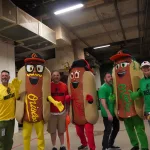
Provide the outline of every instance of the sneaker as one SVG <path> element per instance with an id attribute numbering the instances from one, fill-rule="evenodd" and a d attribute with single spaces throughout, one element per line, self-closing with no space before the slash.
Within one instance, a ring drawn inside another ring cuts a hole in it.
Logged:
<path id="1" fill-rule="evenodd" d="M 59 150 L 66 150 L 66 147 L 64 146 L 59 148 L 61 149 Z"/>
<path id="2" fill-rule="evenodd" d="M 111 149 L 120 149 L 120 147 L 118 146 L 114 146 L 114 145 L 109 148 Z"/>
<path id="3" fill-rule="evenodd" d="M 89 147 L 85 146 L 82 145 L 78 147 L 78 150 L 88 150 L 88 148 Z"/>
<path id="4" fill-rule="evenodd" d="M 53 147 L 52 150 L 57 150 L 57 148 Z"/>
<path id="5" fill-rule="evenodd" d="M 139 146 L 135 146 L 130 150 L 139 150 Z"/>

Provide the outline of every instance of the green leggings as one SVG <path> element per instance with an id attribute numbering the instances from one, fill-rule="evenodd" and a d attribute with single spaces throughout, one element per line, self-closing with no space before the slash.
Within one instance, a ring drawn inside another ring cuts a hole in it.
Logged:
<path id="1" fill-rule="evenodd" d="M 0 121 L 0 150 L 11 150 L 12 148 L 13 142 L 14 128 L 15 123 L 15 119 L 7 121 Z"/>
<path id="2" fill-rule="evenodd" d="M 141 149 L 149 148 L 148 147 L 148 141 L 147 136 L 145 132 L 145 128 L 143 120 L 138 116 L 135 116 L 130 118 L 124 119 L 124 123 L 129 137 L 130 139 L 130 141 L 133 146 L 139 146 L 139 144 L 140 141 Z M 139 140 L 139 141 L 138 143 L 138 138 Z"/>

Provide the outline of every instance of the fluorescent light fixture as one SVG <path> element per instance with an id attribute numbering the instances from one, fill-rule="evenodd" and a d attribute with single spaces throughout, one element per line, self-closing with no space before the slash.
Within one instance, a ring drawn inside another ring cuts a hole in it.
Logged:
<path id="1" fill-rule="evenodd" d="M 101 49 L 99 48 L 109 47 L 111 45 L 103 45 L 105 46 L 94 47 L 94 49 Z"/>
<path id="2" fill-rule="evenodd" d="M 78 4 L 64 9 L 59 10 L 53 13 L 56 15 L 62 14 L 73 10 L 78 9 L 84 6 L 83 4 Z"/>

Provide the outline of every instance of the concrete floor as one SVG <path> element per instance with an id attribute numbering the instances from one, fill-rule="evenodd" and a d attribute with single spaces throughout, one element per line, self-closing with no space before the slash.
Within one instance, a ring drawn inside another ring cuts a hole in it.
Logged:
<path id="1" fill-rule="evenodd" d="M 121 147 L 122 150 L 130 150 L 132 146 L 130 144 L 125 128 L 123 122 L 121 122 L 121 126 L 120 131 L 117 136 L 115 144 Z M 102 149 L 101 145 L 103 133 L 104 128 L 103 123 L 101 117 L 95 126 L 94 136 L 95 135 L 96 148 L 97 146 L 96 150 L 100 150 Z M 77 150 L 77 148 L 80 144 L 80 142 L 76 134 L 75 130 L 74 125 L 70 124 L 69 130 L 70 134 L 71 144 L 71 150 Z M 20 129 L 20 132 L 15 134 L 14 137 L 14 141 L 13 150 L 23 150 L 23 145 L 22 132 Z M 50 139 L 50 135 L 48 134 L 46 130 L 46 125 L 45 128 L 45 141 L 46 145 L 45 150 L 51 150 L 52 147 Z M 35 131 L 33 130 L 31 142 L 31 150 L 37 150 L 37 141 Z M 148 125 L 147 121 L 145 121 L 146 133 L 148 135 L 149 145 L 150 147 L 150 127 Z M 57 147 L 59 150 L 59 140 L 57 137 Z"/>

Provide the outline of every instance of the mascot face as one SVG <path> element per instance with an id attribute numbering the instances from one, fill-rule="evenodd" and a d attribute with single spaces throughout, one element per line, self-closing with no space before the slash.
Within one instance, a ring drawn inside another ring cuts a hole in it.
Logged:
<path id="1" fill-rule="evenodd" d="M 130 64 L 132 61 L 130 57 L 126 57 L 128 58 L 123 58 L 116 61 L 115 64 L 115 69 L 116 75 L 120 78 L 124 78 L 127 74 L 128 76 L 128 72 L 130 71 Z"/>
<path id="2" fill-rule="evenodd" d="M 78 68 L 73 68 L 70 73 L 71 85 L 72 88 L 74 89 L 82 87 L 82 82 L 83 74 L 85 71 L 85 69 L 80 67 L 76 67 Z"/>
<path id="3" fill-rule="evenodd" d="M 26 69 L 26 72 L 30 82 L 30 84 L 35 85 L 37 84 L 40 79 L 41 78 L 42 78 L 45 66 L 39 62 L 35 62 L 37 61 L 33 62 L 29 62 L 25 65 Z"/>
<path id="4" fill-rule="evenodd" d="M 41 59 L 36 55 L 38 54 L 33 53 L 30 58 L 27 58 L 27 62 L 25 63 L 26 73 L 27 79 L 29 80 L 29 84 L 34 85 L 38 84 L 39 81 L 42 80 L 44 70 L 45 66 L 44 67 L 44 62 L 40 61 L 43 59 Z"/>

